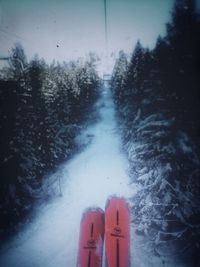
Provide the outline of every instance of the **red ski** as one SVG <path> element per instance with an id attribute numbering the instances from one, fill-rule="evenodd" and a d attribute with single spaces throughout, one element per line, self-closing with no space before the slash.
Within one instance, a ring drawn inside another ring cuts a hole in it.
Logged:
<path id="1" fill-rule="evenodd" d="M 86 210 L 86 211 L 83 215 L 80 227 L 79 247 L 77 263 L 77 267 L 101 267 L 102 265 L 103 244 L 104 240 L 104 212 L 99 208 L 90 208 Z"/>
<path id="2" fill-rule="evenodd" d="M 130 258 L 130 221 L 129 210 L 128 205 L 124 198 L 113 197 L 108 200 L 106 207 L 105 216 L 105 251 L 106 261 L 107 267 L 128 267 L 130 263 L 129 264 Z"/>

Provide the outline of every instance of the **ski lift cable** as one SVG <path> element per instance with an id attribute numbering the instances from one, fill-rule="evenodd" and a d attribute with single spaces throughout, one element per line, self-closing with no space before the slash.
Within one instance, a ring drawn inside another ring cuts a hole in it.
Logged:
<path id="1" fill-rule="evenodd" d="M 1 57 L 0 55 L 0 60 L 6 61 L 9 60 L 9 57 L 3 56 Z"/>
<path id="2" fill-rule="evenodd" d="M 105 39 L 106 49 L 107 51 L 108 39 L 108 32 L 107 17 L 107 0 L 104 0 L 104 12 L 105 26 Z"/>
<path id="3" fill-rule="evenodd" d="M 107 72 L 108 66 L 108 28 L 107 13 L 107 0 L 104 0 L 104 20 L 105 30 L 104 28 L 105 34 L 105 58 L 104 56 L 105 64 L 105 68 Z"/>
<path id="4" fill-rule="evenodd" d="M 17 34 L 10 32 L 6 30 L 1 27 L 0 28 L 0 32 L 1 32 L 7 35 L 7 36 L 11 36 L 23 41 L 25 41 L 28 42 L 26 41 L 31 42 L 29 40 L 24 38 Z"/>

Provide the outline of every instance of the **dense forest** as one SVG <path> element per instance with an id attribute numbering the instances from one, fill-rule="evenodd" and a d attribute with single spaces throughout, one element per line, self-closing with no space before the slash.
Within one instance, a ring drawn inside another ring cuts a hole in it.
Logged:
<path id="1" fill-rule="evenodd" d="M 36 57 L 28 62 L 22 45 L 18 43 L 11 51 L 9 59 L 9 65 L 1 70 L 0 79 L 0 115 L 2 119 L 0 125 L 0 138 L 1 142 L 0 161 L 1 185 L 0 190 L 0 211 L 1 217 L 0 234 L 2 238 L 10 232 L 15 230 L 19 226 L 19 222 L 24 223 L 33 207 L 35 202 L 49 197 L 53 193 L 54 195 L 60 193 L 59 184 L 59 180 L 49 181 L 47 175 L 57 167 L 62 161 L 67 160 L 80 148 L 76 141 L 76 137 L 85 121 L 91 119 L 93 106 L 98 95 L 98 89 L 100 81 L 95 70 L 95 55 L 91 54 L 88 56 L 88 60 L 65 63 L 61 64 L 53 62 L 50 66 L 43 60 Z M 55 187 L 51 187 L 49 183 L 55 183 Z M 49 188 L 53 188 L 55 192 L 49 192 Z"/>
<path id="2" fill-rule="evenodd" d="M 143 241 L 140 248 L 144 247 L 159 256 L 169 252 L 173 254 L 186 253 L 185 255 L 192 255 L 193 262 L 191 266 L 199 266 L 198 258 L 200 243 L 200 180 L 200 111 L 199 107 L 200 101 L 200 20 L 195 11 L 195 1 L 189 0 L 177 0 L 172 11 L 172 19 L 166 26 L 166 34 L 163 38 L 159 35 L 155 48 L 151 50 L 143 47 L 139 40 L 130 58 L 121 50 L 115 65 L 111 81 L 118 120 L 123 141 L 123 146 L 130 163 L 130 174 L 132 182 L 137 184 L 140 189 L 133 200 L 133 222 L 135 226 L 137 235 L 141 236 Z"/>

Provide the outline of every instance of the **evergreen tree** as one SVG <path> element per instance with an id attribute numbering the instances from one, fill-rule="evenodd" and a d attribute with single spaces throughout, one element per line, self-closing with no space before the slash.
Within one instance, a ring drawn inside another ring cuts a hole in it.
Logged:
<path id="1" fill-rule="evenodd" d="M 184 124 L 184 120 L 194 120 L 198 121 L 198 118 L 200 114 L 198 107 L 200 99 L 199 86 L 198 84 L 199 78 L 198 79 L 200 73 L 197 66 L 197 61 L 199 57 L 200 33 L 200 28 L 199 23 L 197 19 L 195 8 L 195 0 L 177 0 L 172 14 L 172 21 L 167 26 L 167 34 L 166 39 L 169 44 L 169 56 L 171 63 L 169 66 L 168 71 L 169 75 L 171 75 L 168 79 L 168 87 L 173 91 L 176 98 L 178 99 L 179 103 L 178 114 L 179 112 L 179 120 L 182 125 Z M 193 126 L 189 128 L 192 131 Z"/>
<path id="2" fill-rule="evenodd" d="M 121 51 L 120 50 L 118 59 L 117 59 L 114 67 L 113 72 L 111 83 L 114 88 L 115 88 L 114 95 L 114 96 L 116 103 L 121 102 L 124 100 L 124 93 L 128 93 L 124 90 L 124 87 L 126 82 L 126 78 L 128 67 L 128 62 L 126 54 L 125 55 L 124 51 Z"/>
<path id="3" fill-rule="evenodd" d="M 140 41 L 137 41 L 135 48 L 130 61 L 128 69 L 127 80 L 127 86 L 131 88 L 132 88 L 133 92 L 136 94 L 141 87 L 141 84 L 143 80 L 144 76 L 143 75 L 144 54 L 144 49 L 141 44 Z"/>
<path id="4" fill-rule="evenodd" d="M 21 44 L 20 43 L 16 43 L 14 48 L 11 49 L 11 54 L 9 60 L 9 66 L 7 76 L 8 78 L 13 79 L 18 82 L 21 84 L 19 85 L 25 86 L 27 81 L 26 73 L 27 71 L 27 59 L 23 48 Z"/>

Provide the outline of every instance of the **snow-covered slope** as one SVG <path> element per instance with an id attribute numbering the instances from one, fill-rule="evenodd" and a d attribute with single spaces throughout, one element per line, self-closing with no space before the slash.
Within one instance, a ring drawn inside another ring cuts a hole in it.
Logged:
<path id="1" fill-rule="evenodd" d="M 7 267 L 13 267 L 17 266 L 24 267 L 39 266 L 58 267 L 72 267 L 76 265 L 76 259 L 78 242 L 79 228 L 82 213 L 84 209 L 90 206 L 98 206 L 104 209 L 107 198 L 111 195 L 115 194 L 130 198 L 134 193 L 134 189 L 129 183 L 129 179 L 126 173 L 127 167 L 127 162 L 120 148 L 120 139 L 117 133 L 116 124 L 114 114 L 114 107 L 109 89 L 106 85 L 102 91 L 102 96 L 97 104 L 100 114 L 100 119 L 95 125 L 91 125 L 86 131 L 82 132 L 78 139 L 80 142 L 85 139 L 90 139 L 90 143 L 87 148 L 65 165 L 65 164 L 53 175 L 59 175 L 61 184 L 62 196 L 55 199 L 49 203 L 39 207 L 34 221 L 29 224 L 24 231 L 20 233 L 0 251 L 0 266 Z"/>

